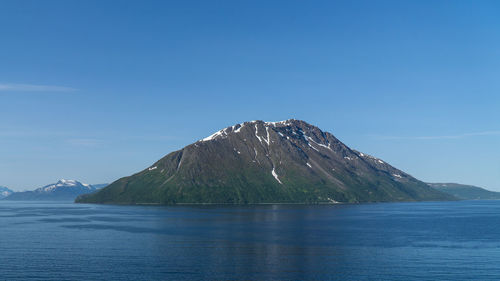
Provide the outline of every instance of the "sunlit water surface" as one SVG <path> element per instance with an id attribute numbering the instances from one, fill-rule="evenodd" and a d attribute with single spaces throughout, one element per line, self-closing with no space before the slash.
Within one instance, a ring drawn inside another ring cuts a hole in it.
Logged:
<path id="1" fill-rule="evenodd" d="M 0 279 L 11 280 L 250 280 L 409 280 L 417 279 L 436 280 L 498 280 L 500 276 L 500 201 L 480 201 L 331 205 L 193 206 L 116 206 L 47 202 L 16 202 L 0 201 Z"/>

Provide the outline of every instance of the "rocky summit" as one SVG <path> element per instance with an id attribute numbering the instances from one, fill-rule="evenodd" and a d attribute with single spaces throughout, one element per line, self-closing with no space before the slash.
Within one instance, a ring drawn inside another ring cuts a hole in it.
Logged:
<path id="1" fill-rule="evenodd" d="M 291 119 L 285 121 L 275 122 L 251 121 L 225 128 L 208 137 L 169 154 L 145 169 L 133 175 L 119 179 L 105 188 L 95 193 L 79 196 L 76 201 L 84 203 L 163 204 L 194 203 L 218 203 L 241 204 L 264 203 L 309 203 L 368 202 L 441 200 L 451 200 L 455 197 L 436 190 L 406 173 L 393 167 L 381 159 L 351 149 L 331 134 L 303 121 Z"/>

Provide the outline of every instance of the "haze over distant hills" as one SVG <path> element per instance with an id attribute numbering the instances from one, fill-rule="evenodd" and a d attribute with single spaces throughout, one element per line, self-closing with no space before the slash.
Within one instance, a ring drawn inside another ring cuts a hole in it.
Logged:
<path id="1" fill-rule="evenodd" d="M 454 200 L 453 196 L 440 192 L 380 159 L 352 149 L 336 139 L 333 135 L 303 121 L 291 119 L 285 121 L 275 122 L 251 121 L 225 128 L 204 139 L 169 154 L 141 172 L 118 180 L 96 193 L 80 196 L 76 202 L 99 203 L 153 203 L 164 204 L 187 203 L 320 203 L 353 202 L 417 201 L 426 200 Z"/>
<path id="2" fill-rule="evenodd" d="M 8 196 L 13 193 L 13 191 L 6 187 L 2 186 L 0 186 L 0 199 L 4 198 Z"/>
<path id="3" fill-rule="evenodd" d="M 85 184 L 75 180 L 69 180 L 61 179 L 56 183 L 50 184 L 32 191 L 14 192 L 4 198 L 3 200 L 70 200 L 74 200 L 77 196 L 93 192 L 107 185 L 108 184 L 103 184 L 93 185 Z"/>
<path id="4" fill-rule="evenodd" d="M 500 199 L 500 192 L 495 192 L 487 190 L 483 188 L 471 185 L 467 185 L 454 183 L 427 183 L 432 187 L 438 190 L 452 195 L 460 199 L 470 200 L 485 199 Z"/>

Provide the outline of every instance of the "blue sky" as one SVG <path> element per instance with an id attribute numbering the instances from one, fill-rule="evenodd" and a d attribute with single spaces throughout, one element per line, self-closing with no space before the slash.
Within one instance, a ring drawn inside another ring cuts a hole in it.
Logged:
<path id="1" fill-rule="evenodd" d="M 500 34 L 499 1 L 226 1 L 0 1 L 0 184 L 18 190 L 33 189 L 61 178 L 73 178 L 89 183 L 109 182 L 143 169 L 163 156 L 229 125 L 255 119 L 273 121 L 291 118 L 302 119 L 332 133 L 351 147 L 380 158 L 424 181 L 473 184 L 500 191 Z"/>

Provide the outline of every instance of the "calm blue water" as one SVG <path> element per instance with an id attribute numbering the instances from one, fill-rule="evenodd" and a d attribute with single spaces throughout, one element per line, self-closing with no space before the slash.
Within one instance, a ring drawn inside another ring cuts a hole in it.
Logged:
<path id="1" fill-rule="evenodd" d="M 68 203 L 12 202 L 0 201 L 0 279 L 13 280 L 192 280 L 208 279 L 213 280 L 328 280 L 407 280 L 420 279 L 435 280 L 498 279 L 500 275 L 500 201 L 475 201 L 424 203 L 404 203 L 306 206 L 298 205 L 179 207 L 161 207 L 84 205 Z"/>

